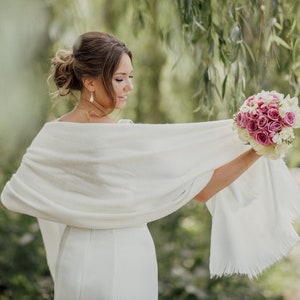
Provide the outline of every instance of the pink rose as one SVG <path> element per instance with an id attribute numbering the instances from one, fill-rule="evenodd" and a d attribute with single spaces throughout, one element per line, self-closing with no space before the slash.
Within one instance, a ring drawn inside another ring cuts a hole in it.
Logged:
<path id="1" fill-rule="evenodd" d="M 270 93 L 270 94 L 275 101 L 279 101 L 280 99 L 279 95 L 275 93 Z"/>
<path id="2" fill-rule="evenodd" d="M 257 110 L 259 113 L 264 114 L 267 112 L 268 108 L 267 106 L 260 106 Z"/>
<path id="3" fill-rule="evenodd" d="M 261 114 L 258 119 L 258 120 L 257 124 L 259 129 L 261 129 L 265 128 L 267 124 L 269 119 L 265 116 L 266 115 Z"/>
<path id="4" fill-rule="evenodd" d="M 273 131 L 269 131 L 269 137 L 273 142 L 272 138 L 275 136 L 276 132 Z"/>
<path id="5" fill-rule="evenodd" d="M 247 104 L 249 105 L 254 99 L 255 98 L 253 94 L 252 96 L 249 97 L 246 101 Z"/>
<path id="6" fill-rule="evenodd" d="M 268 146 L 273 144 L 272 140 L 270 139 L 269 134 L 266 130 L 264 130 L 260 129 L 262 130 L 257 130 L 254 134 L 254 139 L 260 144 L 264 146 Z"/>
<path id="7" fill-rule="evenodd" d="M 270 121 L 272 122 L 269 122 L 268 127 L 269 132 L 279 132 L 282 128 L 282 126 L 280 122 L 272 121 L 274 122 Z"/>
<path id="8" fill-rule="evenodd" d="M 255 120 L 256 120 L 260 117 L 259 116 L 256 112 L 255 114 L 251 113 L 248 112 L 247 115 L 248 119 Z"/>
<path id="9" fill-rule="evenodd" d="M 247 119 L 246 127 L 249 133 L 252 134 L 258 129 L 257 125 L 257 121 L 255 120 L 249 119 L 248 121 Z"/>
<path id="10" fill-rule="evenodd" d="M 238 112 L 236 116 L 236 121 L 238 126 L 244 128 L 245 128 L 246 124 L 246 118 L 247 120 L 246 114 L 242 112 Z"/>
<path id="11" fill-rule="evenodd" d="M 262 101 L 259 101 L 258 104 L 258 109 L 257 110 L 262 113 L 263 113 L 267 110 L 267 106 L 263 105 L 266 103 Z"/>
<path id="12" fill-rule="evenodd" d="M 276 108 L 270 108 L 269 110 L 268 108 L 267 115 L 270 119 L 274 121 L 278 121 L 280 119 L 280 115 L 278 109 Z"/>
<path id="13" fill-rule="evenodd" d="M 270 102 L 267 106 L 269 109 L 274 108 L 274 109 L 278 109 L 278 105 L 274 102 L 272 102 L 274 101 Z"/>
<path id="14" fill-rule="evenodd" d="M 296 117 L 294 112 L 287 112 L 284 118 L 283 119 L 283 123 L 288 126 L 293 126 L 295 123 L 295 117 Z"/>

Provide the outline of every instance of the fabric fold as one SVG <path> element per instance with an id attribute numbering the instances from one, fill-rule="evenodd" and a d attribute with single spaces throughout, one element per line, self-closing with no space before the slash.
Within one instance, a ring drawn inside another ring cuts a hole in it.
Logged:
<path id="1" fill-rule="evenodd" d="M 123 228 L 148 223 L 163 217 L 179 209 L 192 199 L 208 182 L 216 168 L 229 161 L 247 149 L 232 130 L 232 120 L 210 122 L 173 124 L 86 124 L 58 122 L 46 123 L 27 151 L 18 170 L 6 185 L 0 198 L 8 209 L 40 218 L 40 225 L 46 249 L 49 267 L 53 276 L 62 232 L 65 225 L 96 229 Z M 253 277 L 287 253 L 299 238 L 290 223 L 300 217 L 300 202 L 299 189 L 291 176 L 285 164 L 281 160 L 273 161 L 262 158 L 230 186 L 219 193 L 206 204 L 212 216 L 212 227 L 210 268 L 212 276 L 230 275 L 236 273 Z"/>
<path id="2" fill-rule="evenodd" d="M 286 255 L 299 240 L 298 235 L 291 224 L 300 217 L 299 195 L 299 188 L 283 162 L 261 159 L 260 163 L 256 165 L 207 203 L 208 208 L 212 215 L 211 253 L 210 264 L 211 277 L 223 275 L 244 274 L 251 278 L 256 277 L 265 269 Z"/>

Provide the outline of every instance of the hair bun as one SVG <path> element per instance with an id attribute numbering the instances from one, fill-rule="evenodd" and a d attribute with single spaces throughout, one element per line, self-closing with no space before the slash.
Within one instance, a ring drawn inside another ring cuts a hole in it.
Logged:
<path id="1" fill-rule="evenodd" d="M 51 60 L 51 64 L 55 66 L 58 64 L 71 63 L 73 63 L 74 60 L 74 56 L 72 51 L 63 50 L 59 50 L 56 54 L 54 58 Z"/>
<path id="2" fill-rule="evenodd" d="M 73 52 L 71 51 L 63 50 L 59 50 L 56 54 L 54 58 L 52 58 L 51 63 L 53 70 L 50 76 L 53 77 L 54 82 L 56 85 L 58 89 L 58 93 L 60 96 L 64 96 L 68 94 L 69 94 L 71 89 L 74 89 L 74 82 L 76 82 L 76 80 L 73 68 L 74 58 Z"/>

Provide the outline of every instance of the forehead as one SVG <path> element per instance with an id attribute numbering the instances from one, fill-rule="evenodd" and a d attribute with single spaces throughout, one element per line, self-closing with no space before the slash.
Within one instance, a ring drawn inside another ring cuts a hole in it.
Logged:
<path id="1" fill-rule="evenodd" d="M 121 57 L 120 61 L 118 65 L 115 73 L 121 72 L 122 73 L 131 73 L 133 70 L 132 63 L 130 57 L 125 53 L 123 53 Z"/>

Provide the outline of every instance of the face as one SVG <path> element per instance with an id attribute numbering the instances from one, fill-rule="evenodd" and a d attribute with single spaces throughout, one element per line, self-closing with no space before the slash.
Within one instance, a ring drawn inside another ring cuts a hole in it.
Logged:
<path id="1" fill-rule="evenodd" d="M 132 77 L 133 69 L 130 57 L 126 54 L 123 54 L 118 65 L 116 70 L 112 77 L 112 85 L 115 93 L 116 99 L 116 108 L 121 109 L 125 108 L 127 100 L 128 93 L 133 90 Z M 110 109 L 110 100 L 107 94 L 102 81 L 101 78 L 93 79 L 94 78 L 87 79 L 83 81 L 86 89 L 84 92 L 84 97 L 88 100 L 92 92 L 93 92 L 95 103 L 99 104 L 104 109 Z"/>
<path id="2" fill-rule="evenodd" d="M 127 100 L 128 94 L 129 92 L 133 90 L 133 86 L 132 82 L 133 76 L 133 69 L 130 57 L 126 54 L 123 54 L 120 61 L 118 66 L 114 74 L 112 79 L 112 83 L 116 96 L 116 107 L 117 109 L 121 109 L 125 108 Z"/>

